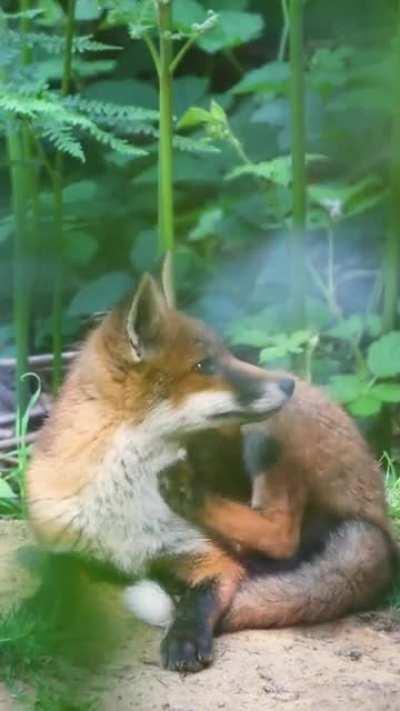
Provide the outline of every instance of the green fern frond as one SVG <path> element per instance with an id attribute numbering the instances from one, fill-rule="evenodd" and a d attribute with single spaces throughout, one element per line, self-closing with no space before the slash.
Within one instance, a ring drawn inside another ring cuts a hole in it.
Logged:
<path id="1" fill-rule="evenodd" d="M 29 19 L 34 19 L 43 14 L 43 9 L 32 9 L 20 11 L 14 13 L 10 12 L 6 12 L 0 8 L 0 21 L 4 19 L 4 20 L 8 21 L 12 20 Z"/>
<path id="2" fill-rule="evenodd" d="M 50 120 L 60 126 L 67 126 L 85 131 L 95 140 L 108 147 L 129 156 L 134 157 L 146 155 L 147 151 L 132 145 L 97 126 L 91 119 L 74 111 L 68 110 L 60 100 L 54 100 L 49 93 L 45 98 L 38 98 L 4 91 L 0 91 L 0 109 L 9 114 L 28 118 L 32 120 Z"/>
<path id="3" fill-rule="evenodd" d="M 115 103 L 84 99 L 78 96 L 68 96 L 63 103 L 67 108 L 78 111 L 94 119 L 100 120 L 127 121 L 157 121 L 159 117 L 158 111 L 147 109 L 141 107 L 121 105 Z"/>
<path id="4" fill-rule="evenodd" d="M 73 135 L 71 127 L 58 124 L 56 127 L 51 125 L 42 124 L 39 128 L 40 135 L 47 140 L 59 151 L 83 162 L 85 162 L 85 156 L 81 144 Z"/>
<path id="5" fill-rule="evenodd" d="M 35 48 L 39 48 L 49 54 L 63 54 L 65 50 L 65 38 L 61 36 L 53 36 L 40 32 L 31 32 L 23 33 L 7 28 L 0 30 L 0 36 L 3 46 L 6 45 L 11 48 L 18 48 L 27 47 L 31 49 Z M 108 45 L 92 40 L 91 35 L 86 36 L 75 37 L 72 44 L 73 53 L 80 54 L 86 52 L 95 52 L 115 50 L 120 50 L 121 47 L 113 45 Z"/>
<path id="6" fill-rule="evenodd" d="M 175 148 L 182 151 L 194 153 L 219 153 L 220 149 L 210 143 L 210 139 L 206 137 L 193 139 L 184 136 L 178 135 L 173 135 L 173 144 Z"/>

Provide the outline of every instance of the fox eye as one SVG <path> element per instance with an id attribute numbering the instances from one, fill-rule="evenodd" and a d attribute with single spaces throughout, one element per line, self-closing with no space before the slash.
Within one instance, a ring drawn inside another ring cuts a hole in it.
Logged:
<path id="1" fill-rule="evenodd" d="M 199 373 L 203 375 L 215 375 L 217 368 L 217 363 L 212 357 L 208 357 L 200 361 L 195 364 L 194 369 Z"/>

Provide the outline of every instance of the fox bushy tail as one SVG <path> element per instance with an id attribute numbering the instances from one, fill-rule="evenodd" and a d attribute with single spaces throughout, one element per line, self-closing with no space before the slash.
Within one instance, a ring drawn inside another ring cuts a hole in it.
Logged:
<path id="1" fill-rule="evenodd" d="M 247 578 L 239 589 L 228 612 L 222 621 L 220 629 L 225 632 L 248 628 L 284 627 L 299 624 L 310 624 L 328 621 L 352 612 L 366 609 L 374 605 L 389 588 L 394 573 L 395 559 L 394 546 L 387 534 L 369 521 L 351 520 L 342 523 L 330 533 L 323 551 L 291 570 L 261 574 L 253 578 Z"/>

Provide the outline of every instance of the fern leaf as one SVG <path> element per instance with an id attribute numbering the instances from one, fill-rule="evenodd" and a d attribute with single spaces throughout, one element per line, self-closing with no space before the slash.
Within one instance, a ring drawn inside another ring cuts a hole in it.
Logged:
<path id="1" fill-rule="evenodd" d="M 220 153 L 220 149 L 210 143 L 210 139 L 206 137 L 193 139 L 179 135 L 173 135 L 173 146 L 179 150 L 194 153 Z"/>
<path id="2" fill-rule="evenodd" d="M 63 54 L 65 50 L 65 38 L 61 36 L 51 36 L 45 33 L 35 32 L 21 33 L 15 30 L 4 28 L 0 33 L 3 45 L 6 44 L 8 47 L 21 49 L 22 47 L 39 48 L 49 54 Z M 86 52 L 95 52 L 115 50 L 120 50 L 121 47 L 113 45 L 108 45 L 92 40 L 91 35 L 86 36 L 75 37 L 72 44 L 73 53 L 80 54 Z"/>
<path id="3" fill-rule="evenodd" d="M 81 161 L 81 162 L 85 162 L 85 156 L 80 142 L 73 136 L 71 128 L 67 126 L 59 125 L 55 127 L 51 125 L 42 124 L 39 128 L 41 136 L 49 141 L 57 150 Z"/>
<path id="4" fill-rule="evenodd" d="M 30 119 L 42 119 L 54 121 L 55 125 L 68 126 L 85 131 L 94 139 L 112 149 L 132 157 L 142 156 L 148 154 L 145 150 L 132 145 L 97 126 L 95 122 L 88 117 L 67 109 L 61 101 L 53 99 L 53 95 L 48 95 L 44 98 L 38 98 L 4 91 L 0 91 L 0 109 L 9 114 L 23 116 Z"/>
<path id="5" fill-rule="evenodd" d="M 77 96 L 71 96 L 64 99 L 64 104 L 67 108 L 78 111 L 94 119 L 101 120 L 101 119 L 117 121 L 157 121 L 159 117 L 158 111 L 147 109 L 141 107 L 121 105 L 109 102 L 103 102 L 92 100 L 87 100 Z"/>

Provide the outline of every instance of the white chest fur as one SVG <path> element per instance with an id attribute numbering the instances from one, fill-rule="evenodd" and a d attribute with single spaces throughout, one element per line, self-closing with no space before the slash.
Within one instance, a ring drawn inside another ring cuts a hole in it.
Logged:
<path id="1" fill-rule="evenodd" d="M 83 534 L 80 538 L 80 544 L 101 559 L 111 562 L 124 571 L 135 573 L 143 570 L 147 562 L 156 557 L 169 554 L 176 555 L 198 552 L 205 548 L 206 542 L 200 531 L 178 516 L 169 508 L 160 495 L 158 477 L 159 473 L 184 457 L 185 453 L 177 444 L 152 437 L 145 432 L 144 428 L 131 428 L 123 427 L 117 433 L 89 486 L 85 488 L 80 503 L 80 513 L 77 523 Z"/>

